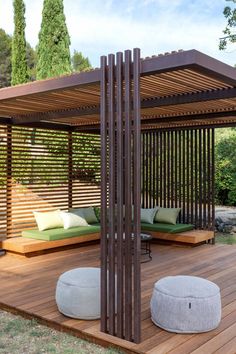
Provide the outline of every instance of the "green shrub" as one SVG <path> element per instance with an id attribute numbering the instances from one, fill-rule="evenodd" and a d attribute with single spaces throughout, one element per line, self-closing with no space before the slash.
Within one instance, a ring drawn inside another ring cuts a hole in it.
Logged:
<path id="1" fill-rule="evenodd" d="M 220 204 L 227 205 L 236 206 L 236 128 L 229 129 L 218 129 L 216 137 L 216 148 L 215 152 L 216 154 L 216 173 L 215 178 L 216 194 L 217 202 Z"/>

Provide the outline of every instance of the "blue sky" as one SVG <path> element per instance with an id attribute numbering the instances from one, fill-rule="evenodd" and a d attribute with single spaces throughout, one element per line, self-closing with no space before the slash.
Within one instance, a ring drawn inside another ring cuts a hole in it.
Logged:
<path id="1" fill-rule="evenodd" d="M 64 4 L 67 23 L 71 39 L 71 52 L 75 49 L 82 51 L 84 55 L 88 56 L 94 66 L 99 66 L 100 55 L 111 53 L 140 46 L 143 57 L 180 49 L 197 49 L 232 65 L 236 64 L 236 44 L 228 47 L 227 51 L 223 52 L 218 50 L 218 38 L 222 36 L 222 31 L 226 23 L 222 13 L 224 6 L 229 4 L 224 0 L 124 0 L 64 0 Z M 26 8 L 26 38 L 34 47 L 37 43 L 40 26 L 43 0 L 25 0 Z M 12 0 L 0 0 L 0 26 L 9 33 L 13 33 L 13 23 Z"/>

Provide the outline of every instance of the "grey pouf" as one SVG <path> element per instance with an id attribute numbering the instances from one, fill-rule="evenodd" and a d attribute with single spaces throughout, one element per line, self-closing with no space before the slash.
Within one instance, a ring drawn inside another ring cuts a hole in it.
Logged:
<path id="1" fill-rule="evenodd" d="M 66 272 L 61 275 L 58 280 L 56 290 L 56 301 L 59 311 L 65 315 L 72 318 L 89 320 L 96 319 L 100 318 L 100 268 L 77 268 Z"/>
<path id="2" fill-rule="evenodd" d="M 199 277 L 189 276 L 170 276 L 161 279 L 155 283 L 153 293 L 151 300 L 151 317 L 154 324 L 168 331 L 178 333 L 193 333 L 206 332 L 214 329 L 219 325 L 221 318 L 221 302 L 220 289 L 215 283 Z"/>

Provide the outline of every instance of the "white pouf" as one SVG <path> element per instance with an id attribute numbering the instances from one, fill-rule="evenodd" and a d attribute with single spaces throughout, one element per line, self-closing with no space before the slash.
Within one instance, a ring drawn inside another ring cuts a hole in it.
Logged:
<path id="1" fill-rule="evenodd" d="M 58 280 L 56 290 L 56 301 L 59 311 L 65 315 L 73 318 L 89 320 L 96 319 L 100 318 L 100 268 L 77 268 L 66 272 L 61 275 Z"/>
<path id="2" fill-rule="evenodd" d="M 206 332 L 214 329 L 219 325 L 221 318 L 221 302 L 220 289 L 215 283 L 199 277 L 189 276 L 170 276 L 161 279 L 155 283 L 151 303 L 151 313 L 152 321 L 158 326 L 168 331 L 178 333 L 191 333 Z"/>

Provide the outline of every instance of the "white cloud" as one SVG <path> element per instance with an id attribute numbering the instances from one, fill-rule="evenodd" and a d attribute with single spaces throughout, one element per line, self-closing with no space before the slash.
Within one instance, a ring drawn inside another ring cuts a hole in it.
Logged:
<path id="1" fill-rule="evenodd" d="M 222 15 L 206 19 L 206 16 L 201 9 L 197 9 L 196 5 L 192 7 L 192 12 L 186 13 L 182 12 L 176 13 L 174 5 L 170 8 L 164 7 L 164 0 L 146 0 L 146 5 L 151 6 L 147 2 L 155 2 L 162 3 L 162 6 L 156 14 L 150 13 L 150 21 L 142 16 L 141 12 L 136 18 L 126 15 L 112 11 L 109 15 L 105 12 L 104 14 L 99 11 L 95 11 L 87 13 L 83 11 L 83 15 L 78 18 L 76 12 L 70 13 L 67 17 L 71 34 L 76 32 L 77 27 L 79 35 L 72 37 L 72 46 L 79 48 L 84 48 L 84 51 L 96 60 L 97 66 L 99 55 L 135 47 L 140 47 L 144 56 L 180 49 L 190 49 L 194 48 L 232 64 L 236 63 L 236 51 L 230 54 L 218 51 L 218 39 L 221 35 L 225 23 Z M 175 5 L 179 6 L 181 2 L 180 0 L 174 0 Z M 134 6 L 136 1 L 131 1 L 130 5 Z M 207 12 L 208 8 L 203 10 Z"/>
<path id="2" fill-rule="evenodd" d="M 236 48 L 230 53 L 218 51 L 218 39 L 222 34 L 225 23 L 222 13 L 225 1 L 219 0 L 217 9 L 211 0 L 194 0 L 190 2 L 186 0 L 172 0 L 171 4 L 165 0 L 119 0 L 94 0 L 90 2 L 86 0 L 64 0 L 65 11 L 72 44 L 70 48 L 80 50 L 92 60 L 93 65 L 98 66 L 100 55 L 140 46 L 143 56 L 156 54 L 179 49 L 197 49 L 231 64 L 236 64 Z M 40 25 L 43 0 L 26 0 L 26 14 L 27 26 L 26 33 L 27 39 L 32 45 L 36 46 Z M 13 28 L 12 9 L 12 0 L 0 0 L 0 26 L 12 33 Z"/>

